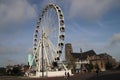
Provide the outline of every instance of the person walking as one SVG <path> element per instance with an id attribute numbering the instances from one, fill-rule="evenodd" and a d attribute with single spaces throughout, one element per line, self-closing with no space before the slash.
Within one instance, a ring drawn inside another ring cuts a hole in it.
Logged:
<path id="1" fill-rule="evenodd" d="M 67 72 L 65 70 L 65 75 L 64 77 L 66 80 L 67 76 Z"/>
<path id="2" fill-rule="evenodd" d="M 99 74 L 99 68 L 97 68 L 96 71 L 97 77 Z"/>
<path id="3" fill-rule="evenodd" d="M 67 80 L 69 80 L 70 75 L 68 71 L 67 74 Z"/>

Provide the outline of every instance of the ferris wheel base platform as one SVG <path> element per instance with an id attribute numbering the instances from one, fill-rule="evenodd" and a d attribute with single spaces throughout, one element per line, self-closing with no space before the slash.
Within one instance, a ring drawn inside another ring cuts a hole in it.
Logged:
<path id="1" fill-rule="evenodd" d="M 66 71 L 54 71 L 49 72 L 51 71 L 47 72 L 44 72 L 44 77 L 58 77 L 65 76 L 65 72 L 68 73 L 69 73 L 70 76 L 74 75 L 70 72 L 72 71 L 70 70 Z M 43 72 L 42 74 L 42 72 L 36 72 L 36 75 L 32 76 L 28 76 L 32 78 L 36 78 L 39 77 L 37 78 L 42 77 Z"/>

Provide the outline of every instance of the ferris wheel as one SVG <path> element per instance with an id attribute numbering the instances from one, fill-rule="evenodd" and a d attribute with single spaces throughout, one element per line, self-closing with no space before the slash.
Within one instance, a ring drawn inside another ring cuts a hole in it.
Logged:
<path id="1" fill-rule="evenodd" d="M 52 69 L 52 71 L 56 70 L 60 69 L 59 70 L 63 69 L 66 70 L 65 64 L 61 63 L 61 54 L 63 53 L 64 43 L 65 33 L 65 29 L 64 16 L 60 7 L 54 4 L 50 4 L 48 5 L 44 8 L 39 16 L 39 18 L 36 25 L 34 33 L 33 42 L 33 57 L 32 62 L 34 62 L 35 63 L 36 71 L 40 71 L 45 70 L 44 71 L 48 70 L 46 71 L 51 71 Z M 31 66 L 32 68 L 32 65 Z M 44 69 L 43 68 L 44 66 Z"/>

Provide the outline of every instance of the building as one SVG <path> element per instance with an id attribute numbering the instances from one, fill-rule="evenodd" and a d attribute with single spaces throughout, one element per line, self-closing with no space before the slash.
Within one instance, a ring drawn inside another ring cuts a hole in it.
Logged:
<path id="1" fill-rule="evenodd" d="M 73 53 L 72 45 L 69 43 L 68 42 L 65 46 L 65 58 L 68 64 L 68 68 L 73 68 L 79 72 L 80 71 L 90 71 L 88 70 L 96 71 L 98 69 L 101 71 L 105 71 L 105 70 L 113 67 L 116 63 L 115 64 L 115 59 L 111 58 L 113 57 L 111 56 L 106 53 L 96 54 L 97 53 L 93 50 L 91 50 L 83 52 L 81 48 L 80 51 L 80 52 L 75 53 L 74 51 Z"/>

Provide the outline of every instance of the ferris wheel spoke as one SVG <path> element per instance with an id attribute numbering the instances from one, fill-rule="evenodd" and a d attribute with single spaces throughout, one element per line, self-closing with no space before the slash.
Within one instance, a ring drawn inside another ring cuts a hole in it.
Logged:
<path id="1" fill-rule="evenodd" d="M 55 53 L 56 53 L 57 49 L 58 50 L 56 46 L 55 48 L 55 44 L 54 46 L 51 41 L 48 39 L 46 39 L 48 42 L 52 47 Z"/>
<path id="2" fill-rule="evenodd" d="M 53 19 L 50 18 L 52 17 L 48 17 L 48 21 L 46 18 L 46 23 L 45 24 L 50 26 L 45 26 L 46 28 L 46 32 L 48 36 L 53 35 L 51 34 L 58 30 L 58 29 L 54 27 L 58 27 L 54 24 L 58 24 L 56 23 L 55 23 Z M 50 27 L 50 28 L 49 29 L 49 27 Z"/>
<path id="3" fill-rule="evenodd" d="M 50 64 L 47 54 L 47 49 L 46 48 L 47 46 L 43 43 L 45 54 L 45 59 L 47 60 L 47 64 L 49 65 L 46 66 L 50 66 Z"/>
<path id="4" fill-rule="evenodd" d="M 49 46 L 51 51 L 52 59 L 55 59 L 55 57 L 57 54 L 56 55 L 57 48 L 55 48 L 51 42 L 49 41 L 51 40 L 45 39 Z"/>

